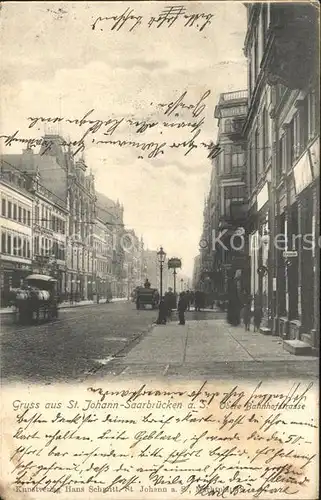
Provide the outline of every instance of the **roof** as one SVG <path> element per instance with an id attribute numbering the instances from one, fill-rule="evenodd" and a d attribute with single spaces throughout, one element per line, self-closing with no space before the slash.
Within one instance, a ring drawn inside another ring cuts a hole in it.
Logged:
<path id="1" fill-rule="evenodd" d="M 26 280 L 35 280 L 51 282 L 56 282 L 57 280 L 51 277 L 52 276 L 37 274 L 33 274 L 26 277 Z"/>

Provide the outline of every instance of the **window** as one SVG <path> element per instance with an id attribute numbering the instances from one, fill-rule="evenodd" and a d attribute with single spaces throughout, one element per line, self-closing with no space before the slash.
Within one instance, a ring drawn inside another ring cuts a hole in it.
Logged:
<path id="1" fill-rule="evenodd" d="M 232 167 L 235 168 L 243 167 L 244 163 L 244 154 L 243 147 L 240 145 L 233 145 L 232 148 Z"/>
<path id="2" fill-rule="evenodd" d="M 232 132 L 232 120 L 230 119 L 226 119 L 225 122 L 224 127 L 224 131 L 225 133 L 229 133 Z"/>
<path id="3" fill-rule="evenodd" d="M 15 204 L 13 204 L 13 220 L 17 220 L 17 205 Z"/>
<path id="4" fill-rule="evenodd" d="M 18 210 L 18 221 L 21 222 L 22 222 L 22 209 L 19 205 Z"/>
<path id="5" fill-rule="evenodd" d="M 13 237 L 13 255 L 17 255 L 17 237 Z"/>
<path id="6" fill-rule="evenodd" d="M 299 157 L 300 153 L 300 127 L 299 112 L 297 112 L 294 117 L 293 120 L 293 159 L 294 161 Z"/>
<path id="7" fill-rule="evenodd" d="M 6 233 L 4 232 L 2 232 L 1 235 L 1 252 L 5 254 L 6 253 L 7 253 L 6 237 Z"/>
<path id="8" fill-rule="evenodd" d="M 308 99 L 308 112 L 309 118 L 308 131 L 309 139 L 311 139 L 316 135 L 318 128 L 317 119 L 318 113 L 317 108 L 316 95 L 315 91 L 313 91 L 309 94 Z"/>
<path id="9" fill-rule="evenodd" d="M 224 161 L 224 172 L 225 174 L 229 174 L 231 172 L 232 158 L 232 153 L 231 155 L 232 150 L 231 145 L 225 145 L 224 148 L 224 153 L 223 157 Z"/>
<path id="10" fill-rule="evenodd" d="M 31 226 L 31 213 L 28 209 L 27 214 L 27 225 L 30 226 Z"/>
<path id="11" fill-rule="evenodd" d="M 27 244 L 27 258 L 30 258 L 31 257 L 30 246 L 30 242 L 28 239 Z"/>
<path id="12" fill-rule="evenodd" d="M 263 145 L 262 143 L 263 151 L 263 168 L 265 168 L 268 160 L 269 158 L 269 127 L 268 112 L 266 108 L 264 108 L 262 117 L 263 125 Z"/>
<path id="13" fill-rule="evenodd" d="M 7 216 L 10 220 L 12 216 L 12 202 L 10 201 L 8 201 L 8 209 Z"/>
<path id="14" fill-rule="evenodd" d="M 25 238 L 23 241 L 23 257 L 27 257 L 27 242 Z"/>
<path id="15" fill-rule="evenodd" d="M 21 256 L 22 256 L 22 249 L 23 251 L 22 242 L 22 238 L 18 237 L 18 255 Z"/>
<path id="16" fill-rule="evenodd" d="M 258 43 L 257 28 L 254 33 L 254 38 L 253 36 L 254 42 L 254 73 L 255 83 L 259 73 L 259 56 Z"/>
<path id="17" fill-rule="evenodd" d="M 26 224 L 27 224 L 26 209 L 23 209 L 23 223 Z"/>
<path id="18" fill-rule="evenodd" d="M 12 253 L 12 238 L 10 234 L 8 234 L 7 243 L 7 252 L 10 256 Z"/>
<path id="19" fill-rule="evenodd" d="M 257 128 L 254 135 L 254 136 L 253 159 L 254 157 L 254 172 L 253 187 L 255 187 L 261 170 L 260 165 L 260 151 L 259 136 L 259 132 Z"/>
<path id="20" fill-rule="evenodd" d="M 309 103 L 308 96 L 303 100 L 299 113 L 299 154 L 301 154 L 306 148 L 308 143 L 309 137 Z"/>
<path id="21" fill-rule="evenodd" d="M 6 199 L 4 198 L 2 198 L 2 216 L 6 217 Z"/>
<path id="22" fill-rule="evenodd" d="M 262 32 L 263 46 L 263 50 L 264 50 L 266 43 L 267 39 L 268 25 L 268 10 L 267 12 L 268 7 L 267 4 L 263 4 L 262 7 Z"/>

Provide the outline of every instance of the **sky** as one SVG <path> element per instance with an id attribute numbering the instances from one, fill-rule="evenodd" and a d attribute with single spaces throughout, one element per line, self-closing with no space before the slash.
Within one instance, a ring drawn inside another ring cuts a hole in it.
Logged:
<path id="1" fill-rule="evenodd" d="M 133 133 L 133 128 L 119 126 L 111 137 L 104 136 L 101 129 L 97 135 L 89 133 L 86 138 L 85 161 L 95 175 L 96 189 L 112 199 L 124 203 L 124 223 L 144 238 L 146 248 L 157 249 L 161 244 L 169 257 L 181 257 L 184 275 L 192 276 L 194 256 L 198 254 L 204 198 L 209 189 L 211 165 L 206 148 L 200 142 L 216 141 L 217 125 L 213 112 L 221 93 L 246 88 L 246 63 L 243 52 L 246 23 L 246 10 L 243 3 L 225 2 L 184 2 L 185 14 L 212 14 L 210 21 L 201 31 L 196 25 L 184 27 L 185 21 L 180 17 L 171 27 L 164 25 L 157 28 L 155 21 L 149 28 L 148 23 L 152 17 L 157 18 L 164 8 L 173 5 L 169 2 L 10 2 L 2 4 L 1 19 L 1 135 L 9 135 L 18 130 L 21 138 L 40 138 L 45 132 L 58 131 L 70 141 L 79 140 L 87 129 L 63 121 L 58 125 L 51 126 L 38 123 L 30 129 L 28 117 L 61 117 L 79 120 L 92 109 L 91 118 L 97 120 L 120 119 L 151 120 L 157 122 L 181 120 L 187 122 L 193 119 L 191 109 L 178 108 L 178 115 L 164 116 L 165 108 L 156 105 L 174 102 L 186 91 L 183 101 L 186 105 L 196 104 L 207 91 L 204 109 L 198 118 L 204 118 L 197 141 L 199 146 L 185 156 L 186 148 L 165 148 L 164 154 L 151 158 L 136 147 L 99 144 L 99 140 L 135 140 L 170 144 L 189 140 L 193 135 L 189 129 L 168 129 L 157 125 L 142 134 Z M 110 30 L 116 20 L 96 20 L 122 14 L 127 9 L 132 10 L 132 16 L 141 16 L 141 24 L 131 30 L 136 20 L 129 20 L 119 29 Z M 18 143 L 6 147 L 3 138 L 0 143 L 2 153 L 19 153 L 23 146 Z"/>

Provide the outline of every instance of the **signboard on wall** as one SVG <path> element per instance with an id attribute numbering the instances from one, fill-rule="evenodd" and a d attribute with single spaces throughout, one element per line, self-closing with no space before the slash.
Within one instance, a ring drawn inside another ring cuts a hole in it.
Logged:
<path id="1" fill-rule="evenodd" d="M 177 258 L 172 258 L 168 260 L 168 269 L 172 269 L 181 268 L 181 260 Z"/>
<path id="2" fill-rule="evenodd" d="M 296 194 L 298 194 L 304 190 L 312 181 L 312 174 L 309 157 L 308 152 L 306 152 L 299 161 L 294 168 L 293 173 L 294 171 L 294 177 Z"/>
<path id="3" fill-rule="evenodd" d="M 260 191 L 257 196 L 257 208 L 258 212 L 268 201 L 269 197 L 268 183 L 266 182 Z"/>
<path id="4" fill-rule="evenodd" d="M 313 176 L 315 178 L 319 175 L 320 171 L 320 142 L 319 138 L 309 147 Z"/>

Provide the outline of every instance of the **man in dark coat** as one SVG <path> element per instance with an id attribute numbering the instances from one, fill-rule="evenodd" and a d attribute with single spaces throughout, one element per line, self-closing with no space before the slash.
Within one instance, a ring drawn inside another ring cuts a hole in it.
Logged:
<path id="1" fill-rule="evenodd" d="M 187 298 L 185 292 L 181 292 L 179 297 L 178 308 L 177 306 L 179 318 L 179 324 L 181 325 L 185 325 L 185 314 L 187 307 Z"/>
<path id="2" fill-rule="evenodd" d="M 241 302 L 238 292 L 236 280 L 231 276 L 228 281 L 228 300 L 227 319 L 228 323 L 234 326 L 240 325 Z"/>
<path id="3" fill-rule="evenodd" d="M 167 320 L 167 308 L 164 299 L 161 299 L 159 305 L 159 311 L 158 318 L 156 322 L 158 324 L 166 324 Z"/>
<path id="4" fill-rule="evenodd" d="M 172 292 L 172 288 L 169 288 L 164 297 L 164 301 L 166 309 L 166 315 L 169 321 L 171 319 L 172 311 L 172 310 L 176 308 L 176 303 L 175 305 L 176 299 L 174 293 Z"/>
<path id="5" fill-rule="evenodd" d="M 202 300 L 202 292 L 199 290 L 198 289 L 195 293 L 195 311 L 199 311 L 201 310 Z"/>
<path id="6" fill-rule="evenodd" d="M 189 290 L 188 291 L 187 289 L 186 294 L 187 310 L 190 311 L 191 301 L 191 294 Z"/>

